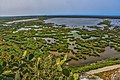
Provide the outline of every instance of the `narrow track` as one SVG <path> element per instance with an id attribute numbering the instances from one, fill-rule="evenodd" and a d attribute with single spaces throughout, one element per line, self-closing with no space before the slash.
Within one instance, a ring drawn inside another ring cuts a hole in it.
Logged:
<path id="1" fill-rule="evenodd" d="M 94 70 L 92 70 L 85 73 L 91 75 L 98 73 L 103 72 L 104 72 L 116 69 L 120 68 L 120 64 L 118 65 L 109 66 L 101 68 Z"/>

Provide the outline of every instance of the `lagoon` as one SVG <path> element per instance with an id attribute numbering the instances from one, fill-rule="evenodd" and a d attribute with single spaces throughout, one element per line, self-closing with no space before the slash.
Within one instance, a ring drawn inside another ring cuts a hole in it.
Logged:
<path id="1" fill-rule="evenodd" d="M 79 27 L 80 28 L 84 26 L 96 26 L 98 23 L 103 21 L 107 19 L 93 18 L 51 18 L 44 21 L 47 23 L 52 23 L 61 25 L 64 24 L 70 27 Z M 108 19 L 106 20 L 110 20 L 112 25 L 115 26 L 120 26 L 120 19 Z"/>

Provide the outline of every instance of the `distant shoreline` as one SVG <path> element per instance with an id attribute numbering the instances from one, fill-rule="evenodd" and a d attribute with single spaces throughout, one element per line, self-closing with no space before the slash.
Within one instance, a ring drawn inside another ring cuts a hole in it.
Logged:
<path id="1" fill-rule="evenodd" d="M 0 18 L 8 18 L 6 17 L 10 18 L 19 17 L 23 18 L 21 17 L 25 18 L 23 17 L 30 18 L 36 18 L 40 17 L 49 18 L 94 18 L 107 19 L 105 18 L 112 19 L 120 19 L 120 16 L 108 16 L 96 15 L 98 16 L 94 15 L 96 16 L 92 15 L 93 16 L 89 15 L 28 15 L 26 16 L 0 16 Z"/>
<path id="2" fill-rule="evenodd" d="M 91 16 L 83 15 L 85 16 L 81 15 L 83 16 L 79 15 L 54 15 L 50 16 L 42 16 L 44 17 L 57 18 L 99 18 L 104 19 L 108 18 L 113 19 L 120 19 L 120 16 Z"/>

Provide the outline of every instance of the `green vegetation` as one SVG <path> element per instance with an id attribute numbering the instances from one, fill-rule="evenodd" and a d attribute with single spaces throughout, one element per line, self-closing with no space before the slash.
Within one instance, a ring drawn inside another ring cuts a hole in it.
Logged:
<path id="1" fill-rule="evenodd" d="M 98 62 L 93 65 L 94 64 L 84 64 L 86 65 L 79 64 L 79 66 L 66 66 L 65 64 L 71 60 L 74 59 L 76 60 L 81 59 L 86 59 L 91 56 L 98 57 L 104 52 L 106 47 L 110 47 L 116 49 L 114 50 L 120 51 L 120 41 L 119 37 L 120 33 L 116 28 L 112 30 L 109 29 L 110 25 L 111 27 L 111 22 L 106 20 L 105 21 L 100 23 L 100 24 L 104 24 L 108 25 L 106 26 L 102 29 L 96 26 L 92 26 L 88 28 L 93 28 L 97 29 L 95 30 L 90 31 L 86 29 L 74 28 L 69 28 L 65 26 L 67 25 L 61 25 L 61 27 L 54 27 L 54 23 L 46 23 L 42 20 L 47 19 L 43 17 L 44 18 L 39 18 L 38 20 L 23 22 L 13 23 L 9 25 L 5 26 L 1 24 L 3 24 L 7 21 L 20 20 L 18 19 L 5 19 L 7 18 L 0 19 L 0 65 L 0 79 L 14 80 L 12 79 L 18 80 L 22 79 L 23 80 L 34 80 L 38 79 L 43 80 L 74 80 L 72 79 L 77 80 L 79 75 L 78 74 L 94 69 L 95 69 L 106 66 L 117 64 L 119 64 L 120 62 L 119 58 L 117 59 L 110 59 L 106 61 Z M 58 56 L 54 55 L 54 53 L 59 54 Z M 24 19 L 28 19 L 26 18 L 21 18 Z"/>
<path id="2" fill-rule="evenodd" d="M 3 56 L 1 56 L 0 61 L 0 79 L 11 80 L 15 79 L 16 80 L 37 80 L 35 79 L 42 80 L 64 80 L 62 79 L 67 80 L 74 80 L 72 79 L 77 80 L 78 78 L 79 77 L 74 77 L 74 73 L 71 72 L 67 69 L 63 67 L 63 63 L 66 61 L 67 57 L 66 55 L 61 61 L 61 59 L 56 57 L 52 55 L 47 55 L 47 54 L 42 56 L 38 56 L 31 54 L 29 54 L 26 50 L 24 53 L 19 55 L 20 56 L 16 56 L 7 54 Z"/>
<path id="3" fill-rule="evenodd" d="M 107 20 L 103 20 L 105 21 L 98 23 L 98 25 L 104 24 L 108 26 L 111 26 L 111 21 Z"/>

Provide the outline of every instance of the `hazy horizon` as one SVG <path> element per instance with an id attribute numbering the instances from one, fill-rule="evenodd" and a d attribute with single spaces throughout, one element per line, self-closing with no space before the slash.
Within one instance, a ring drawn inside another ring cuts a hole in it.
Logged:
<path id="1" fill-rule="evenodd" d="M 120 4 L 119 6 L 120 0 L 73 0 L 75 1 L 71 0 L 72 1 L 68 0 L 50 0 L 52 1 L 48 0 L 0 0 L 0 16 L 19 16 L 36 15 L 90 15 L 95 16 L 93 15 L 108 16 L 120 16 Z"/>

